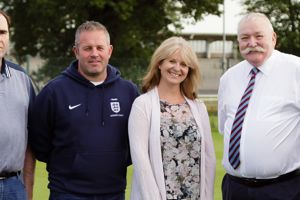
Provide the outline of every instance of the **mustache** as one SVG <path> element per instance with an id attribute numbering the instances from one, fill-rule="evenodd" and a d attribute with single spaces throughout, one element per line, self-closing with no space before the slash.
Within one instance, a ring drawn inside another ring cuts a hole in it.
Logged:
<path id="1" fill-rule="evenodd" d="M 258 46 L 259 47 L 248 47 L 240 52 L 244 53 L 242 54 L 247 54 L 251 52 L 261 52 L 261 53 L 265 52 L 265 48 L 264 50 L 263 48 Z"/>

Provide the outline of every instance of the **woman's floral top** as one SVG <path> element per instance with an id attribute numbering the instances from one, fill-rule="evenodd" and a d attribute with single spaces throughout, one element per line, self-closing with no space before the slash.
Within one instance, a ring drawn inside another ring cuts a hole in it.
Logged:
<path id="1" fill-rule="evenodd" d="M 200 200 L 200 149 L 201 141 L 199 131 L 194 118 L 187 103 L 179 104 L 170 104 L 162 100 L 160 101 L 161 113 L 161 124 L 160 128 L 161 136 L 161 141 L 162 157 L 167 199 L 194 200 Z"/>

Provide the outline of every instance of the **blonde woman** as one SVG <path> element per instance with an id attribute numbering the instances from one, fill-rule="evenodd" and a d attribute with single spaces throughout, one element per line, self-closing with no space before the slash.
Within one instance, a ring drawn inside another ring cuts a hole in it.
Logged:
<path id="1" fill-rule="evenodd" d="M 179 199 L 202 200 L 213 200 L 213 194 L 215 171 L 215 156 L 208 115 L 205 105 L 201 101 L 197 100 L 197 94 L 200 78 L 199 63 L 196 55 L 192 50 L 187 41 L 180 37 L 172 37 L 167 39 L 157 48 L 152 57 L 149 67 L 148 72 L 143 80 L 142 91 L 144 94 L 137 98 L 133 104 L 129 119 L 129 134 L 131 154 L 134 168 L 131 196 L 131 200 L 158 200 Z"/>

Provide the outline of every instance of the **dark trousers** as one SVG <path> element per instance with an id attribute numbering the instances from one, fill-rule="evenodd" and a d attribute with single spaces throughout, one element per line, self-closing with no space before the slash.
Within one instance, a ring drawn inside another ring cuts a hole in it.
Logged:
<path id="1" fill-rule="evenodd" d="M 123 193 L 112 194 L 94 195 L 81 195 L 66 193 L 51 191 L 50 190 L 50 195 L 49 200 L 125 200 L 125 194 Z"/>
<path id="2" fill-rule="evenodd" d="M 296 176 L 288 180 L 283 181 L 275 183 L 259 186 L 250 186 L 243 184 L 239 183 L 234 180 L 227 174 L 225 174 L 222 184 L 222 192 L 223 200 L 300 200 L 300 176 Z"/>

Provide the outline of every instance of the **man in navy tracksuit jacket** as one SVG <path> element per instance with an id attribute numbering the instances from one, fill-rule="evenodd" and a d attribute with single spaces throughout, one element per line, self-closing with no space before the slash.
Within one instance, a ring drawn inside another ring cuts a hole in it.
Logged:
<path id="1" fill-rule="evenodd" d="M 57 77 L 48 83 L 38 95 L 35 102 L 33 116 L 30 120 L 32 131 L 29 140 L 37 159 L 47 163 L 47 169 L 49 176 L 50 199 L 76 199 L 84 197 L 84 199 L 124 199 L 124 193 L 126 186 L 126 167 L 131 164 L 130 157 L 127 128 L 128 118 L 133 101 L 138 95 L 137 87 L 132 83 L 121 78 L 118 70 L 105 62 L 110 56 L 111 52 L 110 45 L 106 46 L 106 29 L 97 22 L 86 22 L 77 29 L 74 51 L 78 60 L 71 63 L 69 67 Z M 94 79 L 101 76 L 105 78 L 101 80 Z"/>

